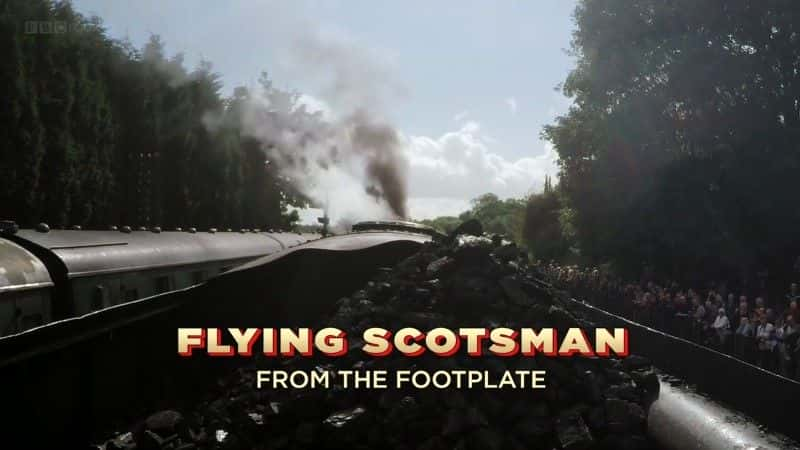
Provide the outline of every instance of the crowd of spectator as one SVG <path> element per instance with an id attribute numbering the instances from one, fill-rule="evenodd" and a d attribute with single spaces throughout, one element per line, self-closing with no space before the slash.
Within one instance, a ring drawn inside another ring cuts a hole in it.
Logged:
<path id="1" fill-rule="evenodd" d="M 708 346 L 787 377 L 800 380 L 800 331 L 798 305 L 800 293 L 797 283 L 791 283 L 787 294 L 777 301 L 767 302 L 764 296 L 753 296 L 733 292 L 723 283 L 712 283 L 705 289 L 684 288 L 673 282 L 662 285 L 651 281 L 639 283 L 627 283 L 599 269 L 583 269 L 576 266 L 561 266 L 551 263 L 540 266 L 556 284 L 569 291 L 576 297 L 650 327 Z"/>

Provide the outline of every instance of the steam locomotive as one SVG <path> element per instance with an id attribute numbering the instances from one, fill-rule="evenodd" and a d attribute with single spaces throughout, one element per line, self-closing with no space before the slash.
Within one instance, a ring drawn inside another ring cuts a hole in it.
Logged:
<path id="1" fill-rule="evenodd" d="M 361 285 L 367 267 L 399 260 L 410 248 L 393 244 L 414 242 L 419 245 L 442 236 L 430 228 L 407 222 L 363 222 L 353 225 L 352 233 L 323 239 L 313 234 L 277 233 L 243 230 L 239 232 L 135 230 L 88 231 L 74 230 L 19 230 L 0 220 L 0 331 L 8 337 L 0 338 L 0 383 L 12 387 L 4 400 L 15 409 L 9 431 L 18 431 L 30 447 L 31 439 L 62 437 L 68 442 L 79 442 L 104 417 L 116 417 L 182 385 L 196 378 L 195 365 L 175 356 L 174 346 L 161 346 L 165 339 L 174 338 L 174 329 L 217 308 L 215 288 L 230 289 L 242 285 L 247 293 L 224 310 L 244 317 L 260 308 L 239 310 L 268 287 L 281 289 L 286 270 L 300 270 L 298 279 L 286 282 L 292 286 L 320 284 L 333 300 L 339 290 L 352 291 L 350 284 Z M 797 438 L 796 418 L 783 412 L 781 406 L 800 395 L 799 384 L 714 351 L 637 324 L 575 300 L 573 305 L 594 323 L 628 328 L 639 350 L 673 375 L 682 376 L 729 406 L 725 408 L 673 381 L 659 383 L 661 392 L 648 409 L 648 429 L 661 448 L 798 448 L 784 437 L 764 430 L 749 417 Z M 183 292 L 155 297 L 151 296 L 196 285 L 242 264 L 250 265 L 197 289 L 189 303 L 180 303 Z M 172 308 L 152 316 L 133 316 L 160 300 L 173 298 Z M 37 423 L 38 434 L 27 433 L 29 423 Z M 46 323 L 74 316 L 84 316 L 31 329 Z M 307 302 L 295 308 L 305 314 Z M 720 371 L 736 376 L 719 377 Z M 128 314 L 132 320 L 116 320 Z M 744 416 L 729 407 L 740 408 Z"/>
<path id="2" fill-rule="evenodd" d="M 285 232 L 263 232 L 257 229 L 243 229 L 237 232 L 216 230 L 198 231 L 192 228 L 186 230 L 164 231 L 157 227 L 148 229 L 115 228 L 105 231 L 71 230 L 51 230 L 43 223 L 35 229 L 18 229 L 15 223 L 4 220 L 0 225 L 0 336 L 15 334 L 51 322 L 71 317 L 80 316 L 113 306 L 192 286 L 249 261 L 279 252 L 322 237 L 318 234 Z M 436 235 L 436 230 L 415 223 L 399 221 L 370 221 L 353 224 L 352 232 L 386 231 L 391 230 Z"/>

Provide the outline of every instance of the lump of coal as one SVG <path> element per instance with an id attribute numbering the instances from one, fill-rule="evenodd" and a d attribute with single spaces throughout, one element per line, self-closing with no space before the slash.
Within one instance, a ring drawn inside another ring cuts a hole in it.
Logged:
<path id="1" fill-rule="evenodd" d="M 357 407 L 350 410 L 343 411 L 337 412 L 333 414 L 326 418 L 323 422 L 332 426 L 335 428 L 341 428 L 345 426 L 349 423 L 353 422 L 361 416 L 365 411 L 365 409 L 361 407 Z"/>
<path id="2" fill-rule="evenodd" d="M 574 414 L 566 414 L 558 419 L 556 427 L 558 439 L 561 448 L 565 450 L 577 450 L 589 448 L 593 443 L 593 438 L 587 426 L 580 415 Z"/>

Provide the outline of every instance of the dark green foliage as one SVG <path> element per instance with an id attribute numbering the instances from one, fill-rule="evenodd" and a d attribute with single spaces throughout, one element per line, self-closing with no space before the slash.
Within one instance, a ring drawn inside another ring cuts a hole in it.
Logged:
<path id="1" fill-rule="evenodd" d="M 457 217 L 444 216 L 433 219 L 420 221 L 421 223 L 431 226 L 446 234 L 452 232 L 458 225 L 471 219 L 477 219 L 482 225 L 485 233 L 498 234 L 515 241 L 521 241 L 523 214 L 525 207 L 525 200 L 513 199 L 500 200 L 494 193 L 486 193 L 472 200 L 470 209 L 462 213 Z"/>
<path id="2" fill-rule="evenodd" d="M 531 195 L 527 200 L 524 213 L 524 224 L 522 234 L 522 238 L 534 258 L 546 261 L 555 260 L 563 260 L 570 255 L 572 239 L 570 216 L 570 210 L 564 207 L 560 194 L 553 189 L 548 178 L 545 185 L 545 191 L 540 194 Z"/>
<path id="3" fill-rule="evenodd" d="M 220 96 L 221 80 L 206 61 L 190 72 L 184 68 L 182 56 L 166 57 L 163 42 L 155 35 L 140 51 L 127 42 L 111 41 L 97 18 L 87 19 L 73 11 L 69 3 L 44 0 L 14 0 L 0 3 L 0 50 L 4 57 L 0 67 L 0 87 L 3 97 L 0 113 L 0 215 L 28 227 L 42 220 L 55 226 L 78 225 L 103 229 L 112 224 L 234 228 L 244 227 L 287 228 L 297 221 L 297 214 L 288 214 L 288 203 L 302 204 L 270 166 L 260 143 L 244 135 L 241 129 L 241 107 L 251 96 L 244 88 L 237 89 L 230 100 Z M 30 21 L 66 24 L 66 30 L 45 34 L 25 28 Z"/>
<path id="4" fill-rule="evenodd" d="M 476 218 L 483 225 L 484 231 L 488 233 L 504 235 L 508 238 L 516 241 L 520 240 L 522 227 L 523 213 L 525 206 L 524 200 L 510 198 L 505 200 L 501 200 L 494 194 L 488 193 L 480 196 L 472 200 L 472 208 L 458 217 L 461 222 Z"/>
<path id="5" fill-rule="evenodd" d="M 564 84 L 564 92 L 576 101 L 571 110 L 543 132 L 554 144 L 561 158 L 561 188 L 571 209 L 581 252 L 598 262 L 609 259 L 634 273 L 646 264 L 677 278 L 699 278 L 751 272 L 767 266 L 772 274 L 790 268 L 794 257 L 800 254 L 800 214 L 796 177 L 800 168 L 800 3 L 787 0 L 760 2 L 732 0 L 706 2 L 649 0 L 581 0 L 575 13 L 577 29 L 572 48 L 579 62 Z"/>
<path id="6" fill-rule="evenodd" d="M 552 184 L 552 180 L 548 176 L 545 181 L 545 191 L 540 194 L 534 194 L 525 199 L 511 199 L 501 200 L 494 194 L 488 193 L 471 200 L 472 207 L 458 216 L 444 216 L 421 221 L 421 223 L 431 226 L 446 234 L 450 233 L 463 222 L 476 218 L 483 226 L 486 233 L 501 235 L 520 244 L 524 244 L 535 258 L 545 260 L 555 259 L 565 260 L 573 254 L 572 244 L 574 239 L 571 220 L 572 212 L 562 204 L 562 196 Z"/>
<path id="7" fill-rule="evenodd" d="M 462 222 L 458 217 L 452 216 L 441 216 L 433 219 L 428 219 L 420 221 L 420 223 L 430 226 L 445 234 L 449 234 L 453 232 Z"/>

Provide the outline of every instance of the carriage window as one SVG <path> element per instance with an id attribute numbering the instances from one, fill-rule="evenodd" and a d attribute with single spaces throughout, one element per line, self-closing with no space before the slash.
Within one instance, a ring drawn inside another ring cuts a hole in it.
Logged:
<path id="1" fill-rule="evenodd" d="M 170 290 L 170 283 L 169 276 L 162 276 L 156 278 L 155 283 L 155 287 L 156 293 L 161 293 L 166 292 Z"/>

